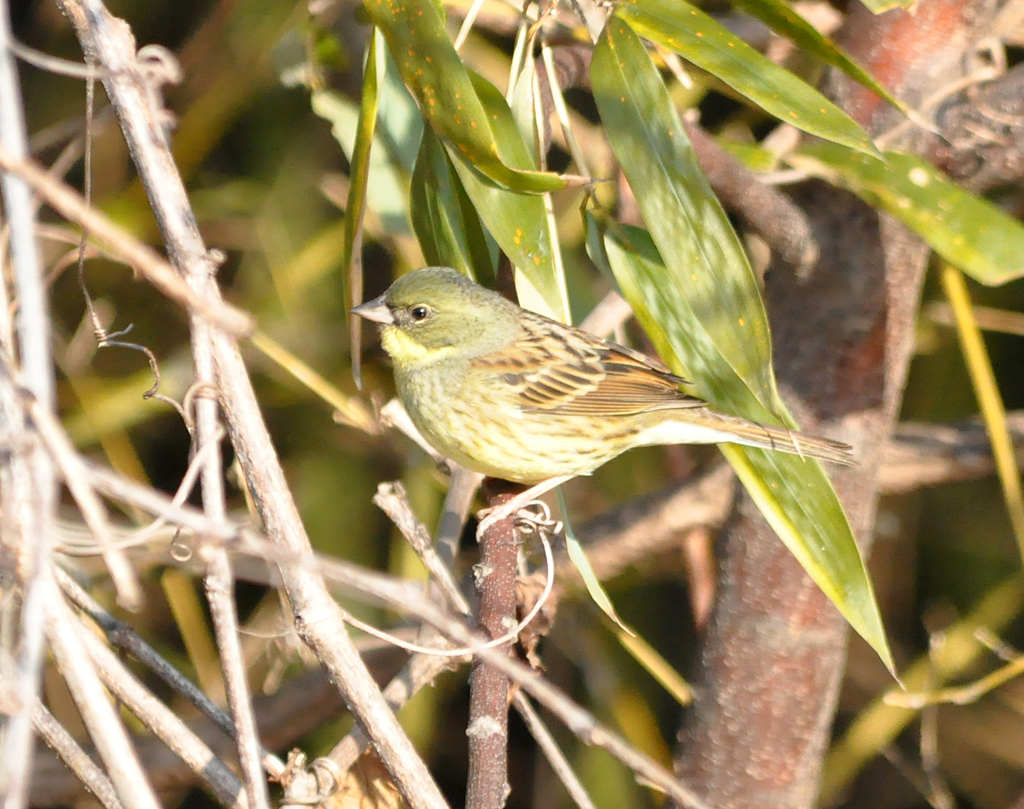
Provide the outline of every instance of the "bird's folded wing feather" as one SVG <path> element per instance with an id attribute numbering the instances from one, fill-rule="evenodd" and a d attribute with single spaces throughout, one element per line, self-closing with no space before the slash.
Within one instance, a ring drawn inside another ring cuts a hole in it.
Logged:
<path id="1" fill-rule="evenodd" d="M 516 395 L 523 412 L 548 412 L 552 414 L 603 416 L 628 415 L 655 409 L 705 406 L 704 402 L 681 391 L 678 386 L 685 381 L 654 360 L 629 349 L 530 313 L 524 320 L 520 335 L 511 346 L 474 360 L 474 366 Z"/>

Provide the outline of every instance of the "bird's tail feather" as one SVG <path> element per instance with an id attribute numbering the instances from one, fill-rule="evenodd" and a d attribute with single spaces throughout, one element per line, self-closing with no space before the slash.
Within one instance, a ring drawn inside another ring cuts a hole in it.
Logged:
<path id="1" fill-rule="evenodd" d="M 764 425 L 752 421 L 706 410 L 696 420 L 705 421 L 705 426 L 727 434 L 726 441 L 734 443 L 820 459 L 843 465 L 854 465 L 856 461 L 852 454 L 853 448 L 847 444 L 782 428 Z M 698 415 L 694 411 L 690 411 L 694 416 Z"/>

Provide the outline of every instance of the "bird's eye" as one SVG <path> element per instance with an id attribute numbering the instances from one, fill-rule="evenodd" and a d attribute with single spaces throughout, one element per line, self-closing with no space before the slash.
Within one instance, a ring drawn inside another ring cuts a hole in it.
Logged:
<path id="1" fill-rule="evenodd" d="M 410 316 L 416 321 L 421 321 L 427 318 L 430 313 L 430 311 L 428 307 L 424 305 L 418 305 L 410 308 Z"/>

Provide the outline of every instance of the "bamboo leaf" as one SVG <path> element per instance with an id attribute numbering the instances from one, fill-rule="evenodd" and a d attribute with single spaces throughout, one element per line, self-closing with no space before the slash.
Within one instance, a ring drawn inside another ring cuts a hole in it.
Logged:
<path id="1" fill-rule="evenodd" d="M 714 343 L 694 335 L 692 356 L 716 356 L 710 366 L 690 370 L 724 397 L 738 382 L 769 412 L 776 399 L 767 319 L 754 275 L 741 244 L 701 170 L 662 81 L 642 43 L 624 20 L 611 18 L 594 55 L 591 75 L 595 99 L 614 151 L 630 183 L 654 239 L 654 245 L 642 233 L 632 231 L 640 241 L 634 248 L 648 256 L 657 255 L 656 245 L 678 251 L 671 257 L 691 300 L 701 302 L 696 318 L 711 325 L 718 338 Z"/>
<path id="2" fill-rule="evenodd" d="M 794 167 L 855 193 L 870 205 L 883 209 L 911 228 L 939 254 L 979 282 L 988 285 L 1000 285 L 1024 276 L 1024 225 L 987 200 L 969 193 L 952 182 L 935 167 L 918 157 L 896 152 L 885 152 L 885 162 L 870 159 L 834 144 L 813 143 L 786 157 Z"/>
<path id="3" fill-rule="evenodd" d="M 760 20 L 776 32 L 786 37 L 807 53 L 828 64 L 838 68 L 862 85 L 905 113 L 909 112 L 905 105 L 889 93 L 887 89 L 829 38 L 818 31 L 788 4 L 782 0 L 730 0 L 733 6 Z"/>
<path id="4" fill-rule="evenodd" d="M 546 315 L 563 322 L 569 322 L 569 305 L 564 280 L 557 271 L 553 253 L 558 249 L 557 236 L 551 230 L 543 199 L 538 195 L 518 193 L 499 186 L 483 175 L 454 149 L 449 146 L 448 153 L 463 185 L 476 210 L 493 238 L 537 292 L 534 308 Z M 518 131 L 510 110 L 499 92 L 481 77 L 474 80 L 481 102 L 487 111 L 500 146 L 500 155 L 507 164 L 518 167 L 533 166 L 532 158 Z M 536 306 L 542 301 L 544 306 Z"/>
<path id="5" fill-rule="evenodd" d="M 343 271 L 342 277 L 348 281 L 345 291 L 345 305 L 347 309 L 362 302 L 363 285 L 361 251 L 371 154 L 377 120 L 378 92 L 385 71 L 385 54 L 382 39 L 378 30 L 374 29 L 368 49 L 355 138 L 351 154 L 351 176 L 346 207 L 345 230 L 345 242 L 342 265 Z M 361 388 L 361 325 L 358 318 L 349 316 L 350 341 L 352 353 L 352 372 L 357 388 Z M 314 109 L 317 101 L 314 97 Z"/>
<path id="6" fill-rule="evenodd" d="M 736 237 L 700 170 L 663 82 L 641 41 L 623 19 L 610 19 L 592 58 L 591 77 L 595 99 L 612 148 L 633 190 L 651 234 L 629 227 L 606 233 L 602 244 L 620 288 L 670 369 L 693 380 L 692 389 L 718 410 L 767 423 L 796 426 L 777 395 L 771 363 L 771 343 L 756 281 Z M 893 665 L 873 590 L 847 518 L 820 463 L 800 457 L 725 444 L 722 450 L 770 524 L 819 586 L 892 671 Z"/>
<path id="7" fill-rule="evenodd" d="M 384 0 L 365 0 L 364 5 L 373 21 L 382 31 L 402 78 L 419 103 L 423 116 L 446 145 L 493 182 L 508 189 L 537 193 L 565 187 L 566 181 L 555 174 L 511 166 L 501 159 L 499 142 L 492 128 L 492 120 L 478 96 L 470 75 L 448 38 L 441 8 L 433 3 L 395 3 Z"/>
<path id="8" fill-rule="evenodd" d="M 866 7 L 873 13 L 877 15 L 895 8 L 913 9 L 916 6 L 917 0 L 863 0 Z"/>
<path id="9" fill-rule="evenodd" d="M 679 54 L 700 68 L 707 71 L 778 119 L 809 133 L 871 155 L 878 153 L 867 134 L 845 113 L 808 84 L 772 62 L 703 12 L 683 0 L 631 0 L 617 7 L 616 14 L 629 23 L 638 34 Z"/>
<path id="10" fill-rule="evenodd" d="M 432 265 L 450 266 L 479 282 L 494 277 L 494 265 L 481 221 L 458 176 L 442 144 L 432 130 L 427 129 L 424 133 L 412 176 L 411 189 L 411 206 L 412 223 L 427 262 Z"/>

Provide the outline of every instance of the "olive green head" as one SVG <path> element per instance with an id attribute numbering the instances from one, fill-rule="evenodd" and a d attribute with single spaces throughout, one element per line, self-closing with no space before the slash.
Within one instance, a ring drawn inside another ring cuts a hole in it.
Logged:
<path id="1" fill-rule="evenodd" d="M 518 323 L 518 307 L 491 291 L 471 281 L 453 269 L 445 267 L 428 267 L 408 273 L 396 280 L 381 297 L 352 309 L 353 313 L 381 324 L 382 345 L 397 364 L 427 363 L 455 355 L 464 358 L 480 356 L 510 344 L 514 339 Z"/>

